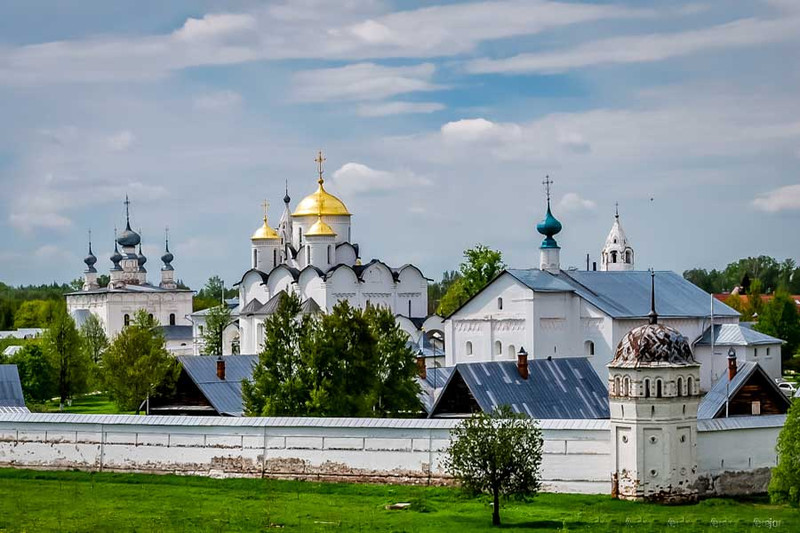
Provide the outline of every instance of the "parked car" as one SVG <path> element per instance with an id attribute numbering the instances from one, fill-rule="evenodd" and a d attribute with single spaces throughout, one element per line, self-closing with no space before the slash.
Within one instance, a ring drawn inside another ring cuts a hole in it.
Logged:
<path id="1" fill-rule="evenodd" d="M 783 381 L 778 383 L 778 387 L 789 397 L 793 396 L 799 391 L 793 383 Z"/>

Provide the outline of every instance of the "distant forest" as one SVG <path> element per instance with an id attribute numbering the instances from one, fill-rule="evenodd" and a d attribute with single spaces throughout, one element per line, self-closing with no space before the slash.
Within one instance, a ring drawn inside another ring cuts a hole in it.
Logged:
<path id="1" fill-rule="evenodd" d="M 770 256 L 747 257 L 731 263 L 721 270 L 691 269 L 683 273 L 684 278 L 706 291 L 712 293 L 720 293 L 729 292 L 738 286 L 743 288 L 746 293 L 749 289 L 751 283 L 758 282 L 761 294 L 770 294 L 778 290 L 784 290 L 791 294 L 800 294 L 800 268 L 793 259 L 786 259 L 780 262 Z"/>

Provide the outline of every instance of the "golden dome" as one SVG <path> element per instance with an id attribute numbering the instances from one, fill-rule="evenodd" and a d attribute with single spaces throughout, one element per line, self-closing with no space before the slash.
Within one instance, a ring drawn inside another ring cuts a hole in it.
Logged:
<path id="1" fill-rule="evenodd" d="M 266 217 L 262 226 L 255 231 L 250 240 L 272 240 L 280 238 L 273 228 L 268 225 Z"/>
<path id="2" fill-rule="evenodd" d="M 298 205 L 292 216 L 316 216 L 320 215 L 335 216 L 352 216 L 345 205 L 341 200 L 327 192 L 324 188 L 322 179 L 320 179 L 317 191 L 305 197 Z"/>
<path id="3" fill-rule="evenodd" d="M 305 234 L 307 237 L 312 236 L 331 236 L 335 237 L 336 235 L 335 231 L 318 216 L 317 220 L 309 229 Z"/>

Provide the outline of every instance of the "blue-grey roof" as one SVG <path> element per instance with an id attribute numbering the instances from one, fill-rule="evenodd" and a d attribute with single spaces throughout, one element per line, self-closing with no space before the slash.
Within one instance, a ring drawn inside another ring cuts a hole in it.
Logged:
<path id="1" fill-rule="evenodd" d="M 435 367 L 426 369 L 426 379 L 416 378 L 420 386 L 420 391 L 418 397 L 423 406 L 425 412 L 429 414 L 433 405 L 434 397 L 434 391 L 438 391 L 436 397 L 440 394 L 442 389 L 447 382 L 454 368 L 455 367 Z"/>
<path id="2" fill-rule="evenodd" d="M 190 325 L 165 325 L 157 327 L 162 333 L 166 341 L 193 340 L 193 327 Z"/>
<path id="3" fill-rule="evenodd" d="M 435 347 L 430 338 L 422 335 L 422 355 L 424 358 L 443 357 L 447 354 L 443 349 Z M 415 354 L 419 355 L 420 347 L 420 343 L 409 340 L 406 345 L 415 352 Z"/>
<path id="4" fill-rule="evenodd" d="M 243 403 L 241 385 L 242 379 L 252 380 L 253 365 L 257 360 L 257 355 L 231 355 L 222 357 L 225 362 L 225 380 L 221 380 L 217 377 L 216 370 L 217 357 L 211 356 L 178 356 L 178 360 L 187 374 L 216 411 L 221 415 L 234 416 L 243 416 Z"/>
<path id="5" fill-rule="evenodd" d="M 559 272 L 558 278 L 568 284 L 583 298 L 613 318 L 645 318 L 650 310 L 650 295 L 651 277 L 649 271 L 628 271 L 612 272 L 575 270 Z M 658 271 L 655 276 L 656 311 L 660 317 L 706 317 L 710 315 L 710 309 L 713 302 L 715 316 L 737 317 L 739 313 L 726 305 L 674 272 Z"/>
<path id="6" fill-rule="evenodd" d="M 575 288 L 549 272 L 538 269 L 508 269 L 506 272 L 533 290 L 539 292 L 574 292 Z"/>
<path id="7" fill-rule="evenodd" d="M 711 389 L 703 398 L 700 402 L 698 408 L 698 419 L 711 419 L 716 417 L 721 414 L 729 397 L 734 397 L 742 387 L 754 373 L 759 372 L 762 374 L 769 386 L 773 387 L 777 397 L 785 399 L 788 405 L 790 402 L 775 383 L 773 379 L 768 376 L 761 366 L 754 362 L 738 362 L 738 368 L 733 380 L 729 380 L 727 371 L 715 382 Z"/>
<path id="8" fill-rule="evenodd" d="M 458 375 L 462 378 L 480 407 L 484 412 L 490 412 L 502 405 L 509 405 L 514 412 L 521 413 L 535 419 L 604 419 L 610 417 L 607 387 L 599 378 L 588 359 L 584 357 L 537 359 L 528 361 L 529 377 L 525 380 L 520 377 L 516 362 L 490 362 L 458 364 L 438 398 L 433 410 L 437 412 L 439 404 Z"/>
<path id="9" fill-rule="evenodd" d="M 714 345 L 730 346 L 728 345 L 739 346 L 768 345 L 785 343 L 785 341 L 754 330 L 741 324 L 719 324 L 714 326 Z M 696 345 L 711 345 L 711 328 L 708 327 Z"/>
<path id="10" fill-rule="evenodd" d="M 0 406 L 7 407 L 25 407 L 25 403 L 17 366 L 13 364 L 2 364 L 0 367 Z"/>

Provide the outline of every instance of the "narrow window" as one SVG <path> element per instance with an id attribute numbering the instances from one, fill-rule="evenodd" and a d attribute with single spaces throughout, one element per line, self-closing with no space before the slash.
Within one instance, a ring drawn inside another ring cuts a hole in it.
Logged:
<path id="1" fill-rule="evenodd" d="M 758 349 L 756 346 L 754 349 L 754 356 L 757 357 L 758 355 Z"/>
<path id="2" fill-rule="evenodd" d="M 498 297 L 497 300 L 497 306 L 499 310 L 502 310 L 503 308 L 503 301 L 502 297 Z"/>
<path id="3" fill-rule="evenodd" d="M 302 228 L 298 228 L 298 239 L 299 245 L 302 245 L 303 239 Z"/>
<path id="4" fill-rule="evenodd" d="M 687 380 L 687 395 L 690 396 L 694 394 L 694 381 L 692 377 L 690 376 Z"/>
<path id="5" fill-rule="evenodd" d="M 683 395 L 683 380 L 680 376 L 677 379 L 677 396 L 679 397 Z"/>
<path id="6" fill-rule="evenodd" d="M 329 245 L 327 248 L 327 264 L 332 264 L 332 246 Z"/>
<path id="7" fill-rule="evenodd" d="M 173 313 L 172 312 L 169 316 L 169 325 L 173 326 L 176 325 L 176 315 Z"/>
<path id="8" fill-rule="evenodd" d="M 760 415 L 761 411 L 760 407 L 761 407 L 760 401 L 752 401 L 751 404 L 751 414 L 754 415 Z"/>
<path id="9" fill-rule="evenodd" d="M 499 340 L 495 342 L 495 354 L 498 355 L 502 355 L 502 344 Z"/>
<path id="10" fill-rule="evenodd" d="M 306 247 L 306 265 L 312 264 L 311 263 L 311 252 L 310 247 Z"/>
<path id="11" fill-rule="evenodd" d="M 631 253 L 630 251 L 626 251 L 625 256 L 625 261 L 628 265 L 629 264 L 632 262 L 631 259 Z"/>
<path id="12" fill-rule="evenodd" d="M 595 346 L 593 341 L 587 340 L 585 343 L 585 352 L 589 355 L 594 355 L 595 353 Z"/>
<path id="13" fill-rule="evenodd" d="M 277 264 L 277 249 L 273 249 L 273 266 L 276 266 Z"/>
<path id="14" fill-rule="evenodd" d="M 257 257 L 258 251 L 257 249 L 253 249 L 253 261 L 252 268 L 257 268 Z"/>
<path id="15" fill-rule="evenodd" d="M 662 382 L 660 379 L 656 381 L 656 395 L 657 399 L 662 397 Z"/>
<path id="16" fill-rule="evenodd" d="M 125 314 L 124 317 L 124 326 L 129 326 L 130 324 L 130 316 L 129 314 Z"/>
<path id="17" fill-rule="evenodd" d="M 202 336 L 204 333 L 204 327 L 203 325 L 199 325 L 199 334 Z"/>
<path id="18" fill-rule="evenodd" d="M 766 350 L 766 356 L 770 356 L 770 347 L 767 347 Z"/>
<path id="19" fill-rule="evenodd" d="M 507 351 L 509 358 L 513 359 L 516 355 L 516 349 L 514 345 L 513 344 L 508 346 Z"/>
<path id="20" fill-rule="evenodd" d="M 412 303 L 410 299 L 408 301 L 408 317 L 411 317 L 412 315 Z"/>
<path id="21" fill-rule="evenodd" d="M 466 354 L 468 355 L 472 355 L 473 353 L 473 346 L 471 341 L 467 341 L 466 344 Z"/>
<path id="22" fill-rule="evenodd" d="M 620 395 L 620 379 L 617 375 L 614 380 L 614 394 L 616 395 Z"/>
<path id="23" fill-rule="evenodd" d="M 650 380 L 645 378 L 644 383 L 644 395 L 645 399 L 650 397 Z"/>
<path id="24" fill-rule="evenodd" d="M 623 381 L 623 394 L 628 397 L 630 390 L 630 382 L 628 377 L 626 376 Z"/>
<path id="25" fill-rule="evenodd" d="M 611 262 L 613 263 L 617 263 L 617 253 L 616 251 L 612 251 L 611 254 Z"/>

